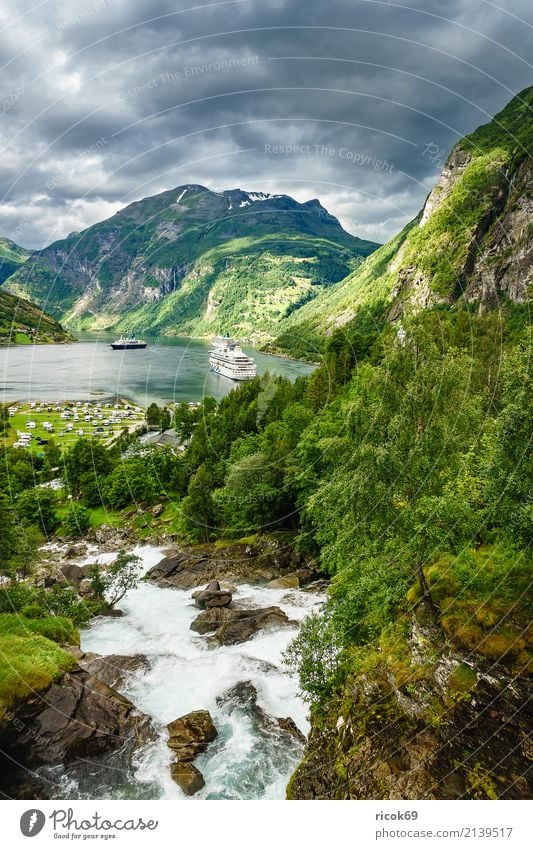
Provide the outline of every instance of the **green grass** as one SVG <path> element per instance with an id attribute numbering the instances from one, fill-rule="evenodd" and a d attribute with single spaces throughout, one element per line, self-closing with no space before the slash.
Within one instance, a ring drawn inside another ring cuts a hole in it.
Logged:
<path id="1" fill-rule="evenodd" d="M 79 646 L 80 638 L 78 632 L 69 619 L 59 616 L 45 616 L 41 618 L 29 618 L 19 613 L 5 613 L 0 615 L 0 637 L 10 636 L 29 637 L 36 635 L 45 637 L 53 642 Z"/>
<path id="2" fill-rule="evenodd" d="M 39 635 L 23 636 L 11 633 L 0 636 L 0 718 L 19 701 L 47 688 L 65 672 L 69 670 L 75 663 L 74 657 L 51 640 Z"/>
<path id="3" fill-rule="evenodd" d="M 58 643 L 79 645 L 79 634 L 69 619 L 57 616 L 32 619 L 16 613 L 0 613 L 0 718 L 19 701 L 47 688 L 75 663 L 73 655 L 61 648 Z"/>

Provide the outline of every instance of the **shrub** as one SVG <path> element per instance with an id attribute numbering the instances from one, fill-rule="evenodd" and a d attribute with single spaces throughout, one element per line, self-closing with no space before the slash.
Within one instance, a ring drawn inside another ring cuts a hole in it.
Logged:
<path id="1" fill-rule="evenodd" d="M 46 611 L 39 603 L 33 602 L 23 607 L 21 612 L 24 617 L 31 619 L 40 619 L 46 616 Z"/>
<path id="2" fill-rule="evenodd" d="M 11 613 L 21 611 L 23 607 L 32 603 L 35 599 L 35 591 L 25 584 L 21 583 L 15 583 L 11 585 L 0 589 L 0 613 Z"/>

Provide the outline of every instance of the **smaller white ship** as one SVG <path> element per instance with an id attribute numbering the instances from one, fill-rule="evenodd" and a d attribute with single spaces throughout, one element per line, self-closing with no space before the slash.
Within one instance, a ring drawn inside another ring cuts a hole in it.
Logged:
<path id="1" fill-rule="evenodd" d="M 211 370 L 218 374 L 230 379 L 239 381 L 250 380 L 257 376 L 257 367 L 253 359 L 244 353 L 240 345 L 233 338 L 222 336 L 218 336 L 213 339 L 212 348 L 209 353 L 209 361 Z"/>

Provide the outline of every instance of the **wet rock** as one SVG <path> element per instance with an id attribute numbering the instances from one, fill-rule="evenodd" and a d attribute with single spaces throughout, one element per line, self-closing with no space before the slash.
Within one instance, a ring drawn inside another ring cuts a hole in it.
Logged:
<path id="1" fill-rule="evenodd" d="M 161 586 L 172 586 L 184 589 L 191 589 L 216 580 L 237 583 L 244 581 L 269 581 L 279 577 L 285 572 L 305 567 L 302 556 L 294 551 L 290 543 L 286 538 L 281 539 L 262 537 L 252 546 L 240 543 L 232 543 L 224 546 L 209 544 L 182 547 L 173 549 L 167 553 L 165 558 L 148 572 L 148 576 Z"/>
<path id="2" fill-rule="evenodd" d="M 229 715 L 236 710 L 242 710 L 249 714 L 256 723 L 256 730 L 261 733 L 276 734 L 289 743 L 295 741 L 300 745 L 304 745 L 307 739 L 289 716 L 283 718 L 271 716 L 257 703 L 258 695 L 257 690 L 251 681 L 242 681 L 230 688 L 223 694 L 216 699 L 218 706 L 225 708 Z M 291 738 L 290 742 L 287 738 Z"/>
<path id="3" fill-rule="evenodd" d="M 223 608 L 230 606 L 232 602 L 232 593 L 227 590 L 222 590 L 218 581 L 214 581 L 209 584 L 205 590 L 193 592 L 193 597 L 197 606 L 202 609 Z"/>
<path id="4" fill-rule="evenodd" d="M 279 727 L 285 731 L 288 734 L 293 737 L 301 743 L 304 744 L 306 743 L 306 738 L 305 736 L 296 725 L 294 721 L 291 717 L 275 717 L 276 721 Z"/>
<path id="5" fill-rule="evenodd" d="M 292 575 L 288 575 L 273 580 L 267 583 L 266 586 L 269 589 L 291 589 L 300 587 L 300 583 L 298 577 Z"/>
<path id="6" fill-rule="evenodd" d="M 163 578 L 167 578 L 182 571 L 185 567 L 183 563 L 184 558 L 184 554 L 174 551 L 169 551 L 161 561 L 149 570 L 148 575 L 152 578 L 156 580 Z"/>
<path id="7" fill-rule="evenodd" d="M 79 665 L 88 672 L 111 687 L 119 689 L 123 687 L 127 679 L 135 673 L 149 671 L 150 663 L 145 655 L 139 654 L 129 656 L 115 654 L 103 656 L 92 654 L 83 655 L 79 660 Z"/>
<path id="8" fill-rule="evenodd" d="M 178 762 L 171 764 L 170 770 L 172 778 L 180 787 L 186 795 L 191 796 L 195 794 L 205 786 L 205 781 L 203 775 L 194 765 L 189 762 L 182 763 Z"/>
<path id="9" fill-rule="evenodd" d="M 299 588 L 305 586 L 309 583 L 317 578 L 317 570 L 313 567 L 304 567 L 297 569 L 266 584 L 267 588 L 272 589 L 288 589 Z"/>
<path id="10" fill-rule="evenodd" d="M 157 504 L 152 507 L 152 515 L 155 519 L 156 518 L 160 517 L 163 512 L 164 508 L 164 506 L 160 503 Z"/>
<path id="11" fill-rule="evenodd" d="M 277 607 L 270 607 L 260 609 L 239 611 L 240 615 L 236 618 L 230 618 L 221 624 L 208 640 L 210 644 L 215 646 L 239 644 L 249 639 L 259 631 L 277 627 L 290 626 L 294 624 L 288 617 L 286 613 Z"/>
<path id="12" fill-rule="evenodd" d="M 113 618 L 119 618 L 124 616 L 124 612 L 121 610 L 114 607 L 106 606 L 101 609 L 97 615 L 102 616 Z"/>
<path id="13" fill-rule="evenodd" d="M 204 611 L 197 616 L 190 625 L 190 629 L 200 634 L 205 634 L 216 631 L 218 628 L 227 622 L 247 618 L 251 615 L 252 611 L 232 608 L 211 608 Z"/>
<path id="14" fill-rule="evenodd" d="M 91 565 L 80 566 L 76 564 L 67 562 L 60 565 L 58 572 L 58 579 L 66 582 L 76 587 L 80 584 L 82 580 L 90 577 L 91 569 Z"/>
<path id="15" fill-rule="evenodd" d="M 258 693 L 256 688 L 251 681 L 247 680 L 239 682 L 228 689 L 222 695 L 217 697 L 216 702 L 218 706 L 224 706 L 229 708 L 228 713 L 232 714 L 232 710 L 236 707 L 254 708 L 257 704 Z"/>
<path id="16" fill-rule="evenodd" d="M 138 743 L 149 736 L 151 729 L 150 719 L 136 710 L 132 702 L 87 671 L 75 666 L 71 672 L 66 673 L 43 694 L 34 697 L 21 706 L 14 721 L 0 729 L 1 749 L 21 764 L 61 764 L 74 758 L 100 755 L 124 746 L 132 751 Z"/>
<path id="17" fill-rule="evenodd" d="M 198 710 L 180 717 L 167 725 L 169 735 L 168 746 L 175 752 L 178 762 L 189 762 L 193 760 L 201 753 L 205 751 L 209 743 L 217 737 L 218 733 L 208 710 Z"/>

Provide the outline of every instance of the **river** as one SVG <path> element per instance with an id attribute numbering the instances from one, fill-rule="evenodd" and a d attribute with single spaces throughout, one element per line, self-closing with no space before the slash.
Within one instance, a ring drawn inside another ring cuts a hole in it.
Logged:
<path id="1" fill-rule="evenodd" d="M 192 591 L 158 587 L 151 583 L 141 582 L 136 589 L 130 591 L 119 605 L 125 615 L 120 618 L 97 617 L 81 634 L 81 646 L 84 651 L 102 654 L 145 654 L 150 664 L 149 670 L 133 673 L 122 691 L 142 711 L 151 717 L 157 729 L 157 738 L 139 750 L 133 772 L 115 769 L 112 759 L 80 771 L 79 767 L 45 769 L 46 779 L 56 785 L 50 792 L 53 798 L 148 798 L 183 799 L 185 795 L 170 777 L 171 750 L 167 746 L 166 724 L 184 714 L 197 709 L 209 709 L 219 733 L 218 737 L 195 762 L 205 777 L 206 785 L 194 798 L 213 799 L 283 799 L 289 777 L 302 756 L 303 746 L 297 741 L 288 745 L 287 736 L 260 730 L 247 711 L 217 701 L 231 686 L 249 680 L 257 689 L 259 705 L 271 716 L 292 718 L 301 731 L 308 733 L 306 707 L 298 695 L 297 681 L 282 669 L 281 655 L 297 631 L 297 626 L 261 632 L 249 641 L 239 645 L 208 649 L 204 638 L 189 629 L 198 611 L 191 598 Z M 240 585 L 233 594 L 238 606 L 263 607 L 277 604 L 292 620 L 299 621 L 323 603 L 323 594 L 305 590 L 271 590 L 260 586 Z M 144 571 L 156 564 L 163 556 L 161 549 L 142 545 L 133 551 L 141 557 Z M 109 562 L 110 556 L 104 555 L 101 562 Z M 92 553 L 86 562 L 96 562 Z"/>
<path id="2" fill-rule="evenodd" d="M 149 345 L 145 350 L 113 351 L 109 344 L 116 336 L 112 334 L 79 334 L 80 342 L 66 345 L 13 346 L 0 348 L 0 371 L 2 386 L 0 401 L 63 400 L 85 400 L 122 397 L 145 406 L 154 401 L 158 403 L 201 400 L 206 395 L 219 399 L 236 386 L 234 382 L 210 371 L 208 363 L 209 342 L 187 338 L 167 339 L 148 339 Z M 310 373 L 314 367 L 298 361 L 264 354 L 246 346 L 245 351 L 256 360 L 259 375 L 267 371 L 292 378 Z"/>

